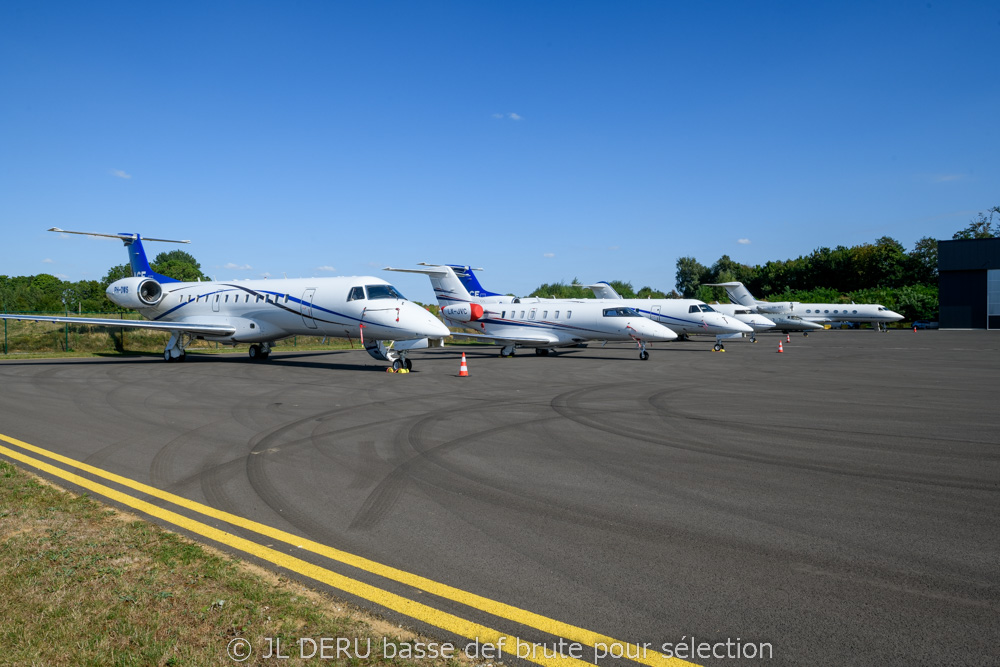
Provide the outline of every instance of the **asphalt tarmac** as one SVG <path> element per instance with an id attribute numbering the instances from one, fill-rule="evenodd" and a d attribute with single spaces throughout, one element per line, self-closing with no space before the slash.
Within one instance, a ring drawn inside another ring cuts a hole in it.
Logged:
<path id="1" fill-rule="evenodd" d="M 762 335 L 759 343 L 729 342 L 725 353 L 711 352 L 712 339 L 657 345 L 644 363 L 629 346 L 593 346 L 543 358 L 521 349 L 513 359 L 498 359 L 495 348 L 455 347 L 413 353 L 414 373 L 389 374 L 364 352 L 274 353 L 268 362 L 250 362 L 245 355 L 189 356 L 186 363 L 165 364 L 160 358 L 0 361 L 0 433 L 211 506 L 544 616 L 637 644 L 736 640 L 773 646 L 771 664 L 998 664 L 1000 640 L 1000 331 L 820 331 L 809 336 Z M 343 573 L 535 641 L 553 643 L 552 636 L 345 566 Z M 470 377 L 457 378 L 462 349 L 467 355 Z M 391 612 L 394 622 L 436 633 Z M 715 666 L 740 660 L 693 659 Z"/>

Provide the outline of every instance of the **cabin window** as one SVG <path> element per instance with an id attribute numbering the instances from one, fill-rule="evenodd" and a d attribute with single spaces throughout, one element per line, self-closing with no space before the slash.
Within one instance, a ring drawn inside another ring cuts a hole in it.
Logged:
<path id="1" fill-rule="evenodd" d="M 542 319 L 547 319 L 548 315 L 548 311 L 546 309 L 542 314 Z"/>
<path id="2" fill-rule="evenodd" d="M 220 300 L 220 297 L 221 296 L 217 295 L 215 297 L 215 301 L 217 304 Z"/>
<path id="3" fill-rule="evenodd" d="M 502 311 L 501 319 L 505 319 L 506 317 L 506 311 Z"/>
<path id="4" fill-rule="evenodd" d="M 556 310 L 554 314 L 554 319 L 559 319 L 559 317 L 560 311 Z"/>
<path id="5" fill-rule="evenodd" d="M 363 300 L 366 298 L 363 286 L 354 286 L 350 291 L 347 301 L 359 300 Z"/>
<path id="6" fill-rule="evenodd" d="M 290 295 L 286 294 L 284 296 L 284 303 L 287 304 L 289 300 L 289 296 Z"/>
<path id="7" fill-rule="evenodd" d="M 829 309 L 827 309 L 823 312 L 827 314 L 829 313 Z"/>
<path id="8" fill-rule="evenodd" d="M 225 302 L 228 303 L 229 301 L 229 297 L 228 293 L 225 297 Z"/>
<path id="9" fill-rule="evenodd" d="M 258 303 L 262 300 L 262 295 L 258 294 L 257 293 L 255 301 Z"/>
<path id="10" fill-rule="evenodd" d="M 249 294 L 246 294 L 245 297 L 245 303 L 248 303 L 249 301 Z"/>
<path id="11" fill-rule="evenodd" d="M 525 316 L 525 311 L 521 310 L 523 311 L 520 311 L 520 319 L 522 319 L 523 320 Z"/>
<path id="12" fill-rule="evenodd" d="M 572 311 L 570 310 L 568 310 L 566 314 L 567 314 L 567 319 L 570 319 L 572 314 Z"/>
<path id="13" fill-rule="evenodd" d="M 192 302 L 194 299 L 194 297 L 189 295 L 188 298 L 188 303 Z"/>
<path id="14" fill-rule="evenodd" d="M 534 320 L 535 319 L 535 315 L 536 309 L 531 309 L 529 312 L 529 318 L 530 320 Z"/>

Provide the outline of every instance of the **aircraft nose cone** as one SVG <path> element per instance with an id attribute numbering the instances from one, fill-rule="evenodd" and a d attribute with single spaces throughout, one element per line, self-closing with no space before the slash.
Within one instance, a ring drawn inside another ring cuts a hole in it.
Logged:
<path id="1" fill-rule="evenodd" d="M 720 326 L 730 329 L 735 332 L 744 333 L 749 333 L 753 332 L 753 327 L 745 323 L 738 320 L 734 317 L 723 317 L 719 323 Z"/>
<path id="2" fill-rule="evenodd" d="M 411 302 L 406 302 L 404 307 L 405 319 L 400 317 L 400 325 L 412 332 L 415 338 L 443 338 L 449 336 L 450 332 L 446 325 L 431 313 L 422 307 Z"/>
<path id="3" fill-rule="evenodd" d="M 638 333 L 641 338 L 648 341 L 669 341 L 677 338 L 677 334 L 672 330 L 662 325 L 643 318 L 642 321 L 630 324 Z"/>
<path id="4" fill-rule="evenodd" d="M 888 314 L 892 321 L 900 321 L 904 319 L 902 315 L 897 313 L 893 311 L 889 311 Z"/>

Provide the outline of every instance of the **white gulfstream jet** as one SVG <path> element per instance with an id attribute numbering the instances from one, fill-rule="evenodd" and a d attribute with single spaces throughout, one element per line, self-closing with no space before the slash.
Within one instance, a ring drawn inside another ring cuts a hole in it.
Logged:
<path id="1" fill-rule="evenodd" d="M 145 320 L 132 320 L 0 314 L 0 318 L 160 330 L 172 333 L 163 354 L 166 361 L 184 361 L 186 347 L 194 338 L 229 344 L 249 343 L 250 359 L 267 359 L 274 341 L 298 335 L 359 338 L 372 358 L 391 362 L 395 371 L 413 366 L 406 353 L 410 350 L 428 346 L 428 338 L 442 339 L 450 333 L 442 323 L 424 308 L 407 300 L 385 280 L 369 276 L 263 280 L 182 282 L 156 273 L 149 266 L 140 235 L 131 233 L 105 234 L 66 231 L 52 227 L 53 232 L 120 238 L 128 250 L 133 276 L 113 282 L 106 290 L 107 297 L 117 305 L 138 310 Z M 144 239 L 148 241 L 189 242 L 160 239 Z"/>
<path id="2" fill-rule="evenodd" d="M 808 336 L 808 329 L 816 328 L 821 329 L 824 323 L 835 322 L 868 322 L 873 324 L 877 330 L 884 331 L 883 324 L 902 320 L 903 316 L 878 304 L 848 304 L 836 303 L 832 304 L 789 302 L 769 302 L 756 300 L 741 282 L 728 282 L 709 285 L 725 287 L 731 301 L 750 308 L 776 321 L 778 330 L 787 331 L 802 331 Z M 796 321 L 801 326 L 803 322 L 816 326 L 794 327 Z"/>
<path id="3" fill-rule="evenodd" d="M 444 318 L 454 326 L 477 329 L 483 333 L 452 333 L 457 337 L 491 340 L 502 345 L 500 356 L 513 356 L 517 347 L 534 348 L 537 355 L 546 355 L 554 348 L 576 346 L 587 341 L 634 341 L 640 349 L 640 359 L 645 360 L 650 356 L 645 347 L 648 342 L 674 340 L 677 336 L 671 329 L 646 319 L 633 309 L 618 303 L 611 304 L 590 299 L 557 299 L 519 298 L 486 292 L 480 288 L 470 292 L 455 273 L 468 273 L 470 268 L 445 265 L 421 264 L 419 269 L 402 269 L 387 267 L 385 270 L 424 274 L 430 278 Z"/>
<path id="4" fill-rule="evenodd" d="M 652 318 L 656 315 L 671 328 L 685 334 L 697 334 L 714 333 L 717 338 L 715 351 L 724 350 L 723 339 L 739 337 L 750 332 L 751 342 L 756 342 L 756 332 L 769 330 L 775 326 L 774 322 L 743 307 L 715 304 L 710 306 L 701 301 L 692 299 L 623 299 L 608 282 L 602 281 L 595 284 L 585 286 L 594 292 L 597 298 L 620 300 L 625 305 L 633 307 L 646 316 Z M 749 328 L 740 327 L 741 323 Z"/>

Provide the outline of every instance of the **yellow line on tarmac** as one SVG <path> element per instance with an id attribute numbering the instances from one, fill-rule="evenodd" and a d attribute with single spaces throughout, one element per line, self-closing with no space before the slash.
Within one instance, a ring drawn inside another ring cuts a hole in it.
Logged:
<path id="1" fill-rule="evenodd" d="M 422 590 L 435 595 L 585 646 L 628 646 L 640 656 L 631 660 L 654 667 L 688 667 L 695 664 L 676 658 L 663 656 L 655 645 L 642 652 L 636 651 L 636 645 L 581 628 L 357 556 L 257 522 L 192 501 L 182 497 L 0 434 L 0 440 L 119 484 L 199 513 L 295 546 L 325 557 Z M 323 582 L 409 616 L 465 637 L 495 644 L 501 633 L 338 574 L 187 518 L 1 446 L 0 452 L 151 515 Z M 569 657 L 561 656 L 555 664 L 566 665 Z M 474 634 L 458 629 L 458 627 L 475 628 Z M 548 664 L 539 656 L 533 662 Z M 286 560 L 302 566 L 285 565 Z M 333 578 L 345 584 L 333 583 Z"/>

